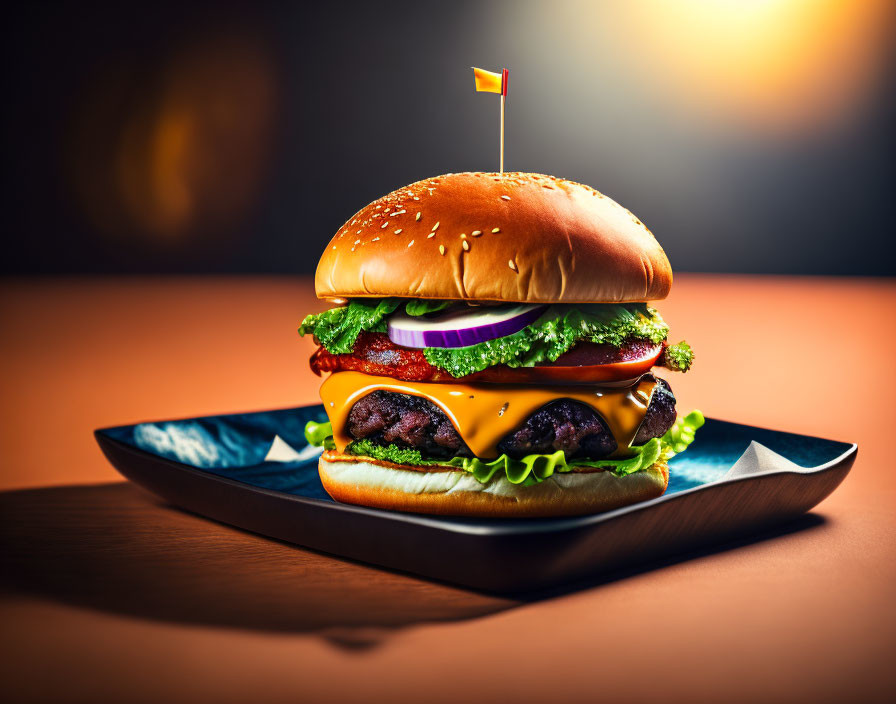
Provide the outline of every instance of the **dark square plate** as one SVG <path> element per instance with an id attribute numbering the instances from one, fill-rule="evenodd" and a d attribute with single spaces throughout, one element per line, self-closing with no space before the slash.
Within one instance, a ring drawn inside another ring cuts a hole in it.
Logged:
<path id="1" fill-rule="evenodd" d="M 263 461 L 276 434 L 299 452 L 307 446 L 302 431 L 307 420 L 326 420 L 322 405 L 290 409 L 138 424 L 97 430 L 94 435 L 107 458 L 127 478 L 173 504 L 234 526 L 341 556 L 480 589 L 505 592 L 547 587 L 754 532 L 805 513 L 830 494 L 848 474 L 856 455 L 857 445 L 708 419 L 689 450 L 670 462 L 670 487 L 663 497 L 606 513 L 571 518 L 514 520 L 447 518 L 378 510 L 336 503 L 324 491 L 317 475 L 317 458 L 287 463 Z M 750 445 L 754 440 L 773 452 Z"/>

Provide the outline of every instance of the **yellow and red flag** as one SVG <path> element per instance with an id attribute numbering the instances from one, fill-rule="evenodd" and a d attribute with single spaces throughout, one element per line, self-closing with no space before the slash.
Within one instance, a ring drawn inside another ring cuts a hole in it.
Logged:
<path id="1" fill-rule="evenodd" d="M 509 72 L 505 67 L 500 74 L 475 67 L 472 67 L 474 72 L 475 87 L 477 92 L 487 92 L 496 93 L 501 95 L 500 107 L 500 135 L 499 164 L 500 174 L 504 172 L 504 123 L 505 101 L 507 93 L 509 80 Z"/>
<path id="2" fill-rule="evenodd" d="M 473 67 L 476 92 L 485 92 L 498 93 L 503 96 L 507 96 L 507 91 L 509 80 L 509 73 L 507 69 L 502 69 L 502 73 L 497 73 Z"/>

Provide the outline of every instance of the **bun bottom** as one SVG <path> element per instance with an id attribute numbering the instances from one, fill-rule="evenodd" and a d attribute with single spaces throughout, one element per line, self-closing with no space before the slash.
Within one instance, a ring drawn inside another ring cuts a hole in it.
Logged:
<path id="1" fill-rule="evenodd" d="M 620 478 L 610 471 L 558 473 L 533 486 L 514 485 L 502 475 L 483 485 L 467 471 L 452 469 L 423 470 L 407 469 L 391 463 L 381 463 L 369 458 L 347 460 L 344 455 L 324 453 L 319 460 L 320 479 L 327 493 L 336 501 L 376 508 L 420 513 L 475 517 L 543 517 L 579 515 L 605 511 L 661 496 L 668 486 L 668 467 L 659 461 L 648 469 Z"/>

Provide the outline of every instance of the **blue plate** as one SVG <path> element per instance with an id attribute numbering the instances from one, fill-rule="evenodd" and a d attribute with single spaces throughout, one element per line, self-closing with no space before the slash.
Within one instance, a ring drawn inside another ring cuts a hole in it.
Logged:
<path id="1" fill-rule="evenodd" d="M 856 445 L 708 419 L 688 451 L 670 461 L 670 486 L 663 497 L 601 514 L 558 519 L 485 519 L 451 518 L 377 510 L 334 502 L 325 492 L 317 475 L 317 456 L 288 463 L 264 461 L 276 435 L 296 450 L 307 452 L 303 431 L 306 421 L 327 419 L 321 405 L 289 409 L 137 424 L 96 430 L 95 437 L 106 456 L 125 477 L 176 505 L 247 530 L 343 556 L 485 590 L 507 592 L 547 587 L 759 530 L 805 513 L 833 491 L 848 473 L 857 452 Z"/>

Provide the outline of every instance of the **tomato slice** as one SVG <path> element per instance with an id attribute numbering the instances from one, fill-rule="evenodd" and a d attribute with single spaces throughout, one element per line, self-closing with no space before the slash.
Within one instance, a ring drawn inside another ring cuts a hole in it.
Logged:
<path id="1" fill-rule="evenodd" d="M 513 368 L 497 365 L 461 378 L 454 378 L 448 372 L 428 364 L 422 350 L 405 348 L 396 345 L 381 333 L 360 333 L 353 354 L 333 355 L 321 347 L 310 357 L 311 368 L 319 376 L 321 372 L 354 371 L 412 381 L 452 382 L 521 383 L 594 384 L 634 379 L 647 372 L 655 365 L 663 350 L 663 345 L 654 345 L 648 340 L 632 340 L 621 348 L 584 342 L 559 357 L 555 362 L 531 367 Z"/>
<path id="2" fill-rule="evenodd" d="M 570 366 L 546 365 L 531 367 L 512 368 L 504 366 L 491 367 L 463 378 L 463 381 L 497 383 L 540 383 L 547 382 L 571 384 L 584 383 L 599 383 L 626 380 L 636 378 L 650 371 L 662 352 L 662 346 L 658 345 L 648 351 L 645 355 L 633 360 L 603 364 Z"/>

